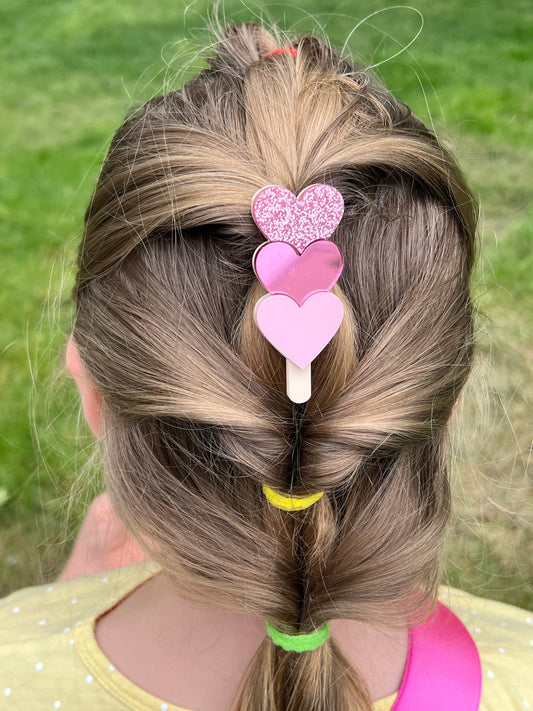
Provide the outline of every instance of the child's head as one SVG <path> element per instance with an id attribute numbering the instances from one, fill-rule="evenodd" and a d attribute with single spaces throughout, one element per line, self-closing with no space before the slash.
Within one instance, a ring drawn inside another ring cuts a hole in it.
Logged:
<path id="1" fill-rule="evenodd" d="M 473 347 L 469 278 L 474 256 L 475 211 L 473 201 L 452 158 L 420 120 L 365 73 L 315 38 L 305 37 L 291 44 L 298 52 L 270 54 L 279 42 L 257 25 L 228 28 L 209 67 L 180 91 L 154 98 L 129 118 L 115 135 L 87 213 L 74 294 L 77 307 L 73 335 L 83 363 L 102 400 L 102 438 L 107 486 L 118 514 L 134 534 L 150 541 L 150 552 L 182 591 L 232 607 L 246 608 L 287 632 L 308 632 L 334 617 L 393 624 L 413 599 L 433 599 L 439 578 L 439 555 L 450 508 L 444 448 L 446 423 L 470 369 Z M 265 292 L 252 271 L 252 254 L 264 239 L 251 217 L 251 200 L 258 189 L 273 183 L 297 192 L 314 183 L 329 183 L 342 193 L 346 211 L 331 240 L 341 248 L 345 266 L 334 292 L 343 300 L 345 313 L 340 331 L 313 363 L 311 400 L 295 406 L 285 395 L 285 359 L 263 338 L 253 319 L 253 306 Z M 365 694 L 363 684 L 349 671 L 334 640 L 301 655 L 284 651 L 266 638 L 253 664 L 241 698 L 242 709 L 348 709 Z M 280 492 L 326 493 L 315 505 L 292 514 L 272 507 L 261 494 L 263 483 Z M 269 688 L 270 705 L 262 705 L 262 688 Z M 289 674 L 293 697 L 285 688 Z"/>

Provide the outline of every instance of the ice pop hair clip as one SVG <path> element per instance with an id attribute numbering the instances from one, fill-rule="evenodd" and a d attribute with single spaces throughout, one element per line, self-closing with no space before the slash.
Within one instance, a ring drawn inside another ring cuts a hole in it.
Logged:
<path id="1" fill-rule="evenodd" d="M 254 307 L 254 320 L 262 334 L 286 359 L 286 379 L 287 395 L 295 403 L 307 402 L 311 395 L 311 363 L 331 340 L 340 327 L 344 314 L 342 302 L 331 290 L 336 283 L 343 269 L 343 257 L 337 246 L 329 240 L 344 214 L 344 201 L 338 190 L 327 184 L 312 184 L 296 196 L 289 190 L 280 186 L 267 186 L 258 191 L 252 199 L 252 215 L 255 223 L 268 240 L 257 248 L 253 256 L 253 267 L 256 275 L 269 293 L 260 298 Z"/>

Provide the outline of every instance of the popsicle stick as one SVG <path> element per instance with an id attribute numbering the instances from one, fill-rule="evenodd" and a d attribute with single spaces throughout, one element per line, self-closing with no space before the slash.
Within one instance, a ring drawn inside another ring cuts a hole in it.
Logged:
<path id="1" fill-rule="evenodd" d="M 286 358 L 286 386 L 288 398 L 296 403 L 302 403 L 308 401 L 311 395 L 311 363 L 302 369 L 297 366 L 290 360 Z"/>

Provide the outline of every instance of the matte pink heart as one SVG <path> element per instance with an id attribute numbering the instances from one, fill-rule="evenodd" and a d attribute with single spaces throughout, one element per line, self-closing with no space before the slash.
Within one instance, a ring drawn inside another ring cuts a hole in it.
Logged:
<path id="1" fill-rule="evenodd" d="M 331 340 L 339 328 L 343 318 L 343 305 L 339 298 L 331 292 L 321 292 L 311 295 L 301 307 L 288 296 L 268 294 L 259 299 L 255 306 L 254 313 L 255 322 L 265 337 L 280 353 L 302 369 L 308 366 Z"/>
<path id="2" fill-rule="evenodd" d="M 252 201 L 252 216 L 258 227 L 269 240 L 289 242 L 301 253 L 308 244 L 318 239 L 328 239 L 339 224 L 344 211 L 344 202 L 341 194 L 334 187 L 324 184 L 314 184 L 304 189 L 297 197 L 289 190 L 280 186 L 267 186 L 256 193 Z"/>
<path id="3" fill-rule="evenodd" d="M 318 240 L 308 245 L 300 256 L 291 244 L 284 242 L 271 242 L 263 243 L 255 252 L 253 262 L 255 273 L 267 290 L 273 294 L 285 294 L 291 297 L 300 305 L 312 294 L 322 291 L 330 291 L 337 281 L 343 269 L 343 258 L 337 246 L 328 240 Z"/>

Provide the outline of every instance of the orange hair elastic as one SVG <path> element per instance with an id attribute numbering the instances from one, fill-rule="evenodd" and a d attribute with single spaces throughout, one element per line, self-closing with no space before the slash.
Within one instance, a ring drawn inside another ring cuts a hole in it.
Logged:
<path id="1" fill-rule="evenodd" d="M 290 53 L 293 57 L 297 56 L 297 50 L 292 48 L 279 48 L 271 51 L 266 54 L 262 57 L 262 61 L 267 58 L 273 56 L 285 53 Z"/>

